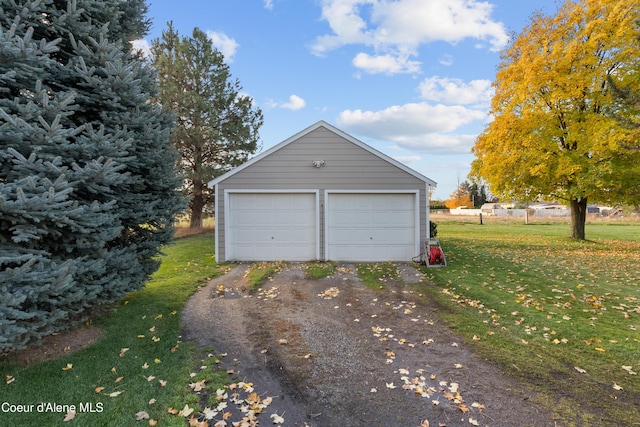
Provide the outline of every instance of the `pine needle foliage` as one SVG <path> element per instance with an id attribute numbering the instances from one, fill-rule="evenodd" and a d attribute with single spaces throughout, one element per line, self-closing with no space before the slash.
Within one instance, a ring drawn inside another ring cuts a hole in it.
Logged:
<path id="1" fill-rule="evenodd" d="M 173 216 L 183 208 L 175 166 L 177 157 L 169 141 L 173 118 L 150 101 L 155 93 L 154 71 L 131 53 L 130 41 L 144 35 L 150 24 L 144 19 L 145 1 L 108 1 L 1 0 L 0 20 L 0 351 L 22 348 L 46 335 L 65 328 L 85 318 L 91 308 L 120 299 L 128 292 L 141 288 L 159 265 L 156 256 L 173 235 Z"/>

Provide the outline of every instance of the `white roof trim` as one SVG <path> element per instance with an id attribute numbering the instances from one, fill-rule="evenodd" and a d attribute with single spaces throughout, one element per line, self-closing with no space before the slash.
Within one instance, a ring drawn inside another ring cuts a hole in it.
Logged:
<path id="1" fill-rule="evenodd" d="M 316 129 L 323 127 L 337 134 L 352 143 L 406 172 L 432 186 L 437 186 L 437 183 L 400 162 L 390 157 L 348 134 L 322 120 L 321 120 L 256 156 L 239 166 L 216 178 L 208 182 L 208 187 L 210 188 L 266 157 Z"/>

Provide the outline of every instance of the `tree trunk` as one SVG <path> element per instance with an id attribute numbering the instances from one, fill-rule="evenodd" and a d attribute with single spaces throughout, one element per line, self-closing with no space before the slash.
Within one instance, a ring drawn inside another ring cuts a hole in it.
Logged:
<path id="1" fill-rule="evenodd" d="M 198 179 L 193 179 L 193 191 L 192 198 L 190 202 L 191 212 L 190 229 L 198 229 L 202 228 L 202 215 L 204 204 L 204 183 Z"/>
<path id="2" fill-rule="evenodd" d="M 571 237 L 576 239 L 585 240 L 585 227 L 587 208 L 587 198 L 582 198 L 580 199 L 575 199 L 571 200 L 570 204 L 571 208 Z"/>

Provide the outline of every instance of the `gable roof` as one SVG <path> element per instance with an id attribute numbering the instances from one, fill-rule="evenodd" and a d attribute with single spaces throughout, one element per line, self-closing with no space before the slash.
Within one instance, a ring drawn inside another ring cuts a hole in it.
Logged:
<path id="1" fill-rule="evenodd" d="M 437 186 L 436 182 L 412 169 L 400 162 L 390 157 L 335 127 L 326 122 L 321 120 L 256 156 L 239 166 L 216 178 L 207 183 L 210 188 L 232 176 L 262 159 L 317 129 L 323 127 L 332 132 L 385 161 L 395 166 L 410 175 L 432 186 Z"/>

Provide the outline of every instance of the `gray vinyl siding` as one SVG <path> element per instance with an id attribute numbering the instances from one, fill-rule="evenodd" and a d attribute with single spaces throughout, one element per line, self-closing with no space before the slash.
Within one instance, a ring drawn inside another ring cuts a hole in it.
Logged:
<path id="1" fill-rule="evenodd" d="M 420 233 L 421 245 L 428 233 L 427 220 L 427 198 L 425 181 L 414 176 L 326 128 L 320 127 L 304 135 L 218 183 L 216 230 L 219 244 L 218 249 L 219 260 L 225 260 L 225 206 L 224 191 L 229 190 L 314 190 L 319 190 L 320 216 L 320 228 L 324 227 L 323 213 L 325 190 L 376 190 L 385 191 L 412 190 L 419 191 Z M 320 232 L 320 253 L 324 258 L 324 233 Z M 312 166 L 313 160 L 325 160 L 325 165 L 319 168 Z"/>
<path id="2" fill-rule="evenodd" d="M 423 185 L 424 182 L 358 146 L 323 128 L 319 128 L 226 179 L 222 184 L 229 189 L 272 189 L 280 188 L 299 189 L 318 188 L 349 189 L 355 186 L 360 189 L 405 189 L 407 185 Z M 325 165 L 319 168 L 312 167 L 313 160 L 325 160 Z"/>

